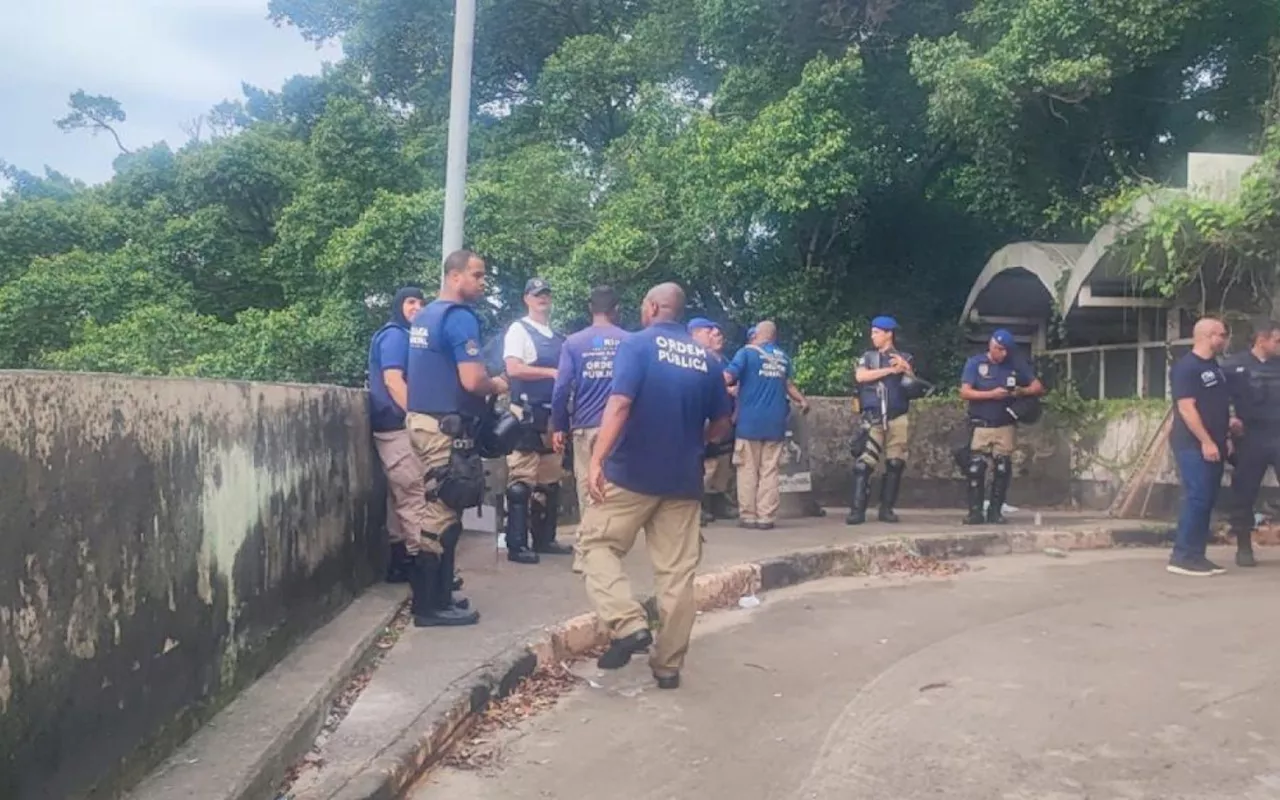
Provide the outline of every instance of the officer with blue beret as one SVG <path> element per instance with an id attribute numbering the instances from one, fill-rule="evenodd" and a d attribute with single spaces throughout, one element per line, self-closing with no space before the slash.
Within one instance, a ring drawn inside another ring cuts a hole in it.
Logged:
<path id="1" fill-rule="evenodd" d="M 1012 477 L 1012 456 L 1016 443 L 1016 425 L 1028 416 L 1023 410 L 1033 411 L 1039 408 L 1033 401 L 1046 391 L 1031 365 L 1016 354 L 1014 336 L 1006 329 L 997 329 L 990 337 L 986 351 L 967 360 L 962 371 L 960 397 L 968 403 L 969 424 L 971 429 L 967 470 L 967 496 L 968 514 L 964 521 L 966 525 L 1001 524 L 1005 522 L 1002 512 Z M 989 502 L 984 515 L 985 479 L 988 458 L 992 461 L 993 473 Z"/>

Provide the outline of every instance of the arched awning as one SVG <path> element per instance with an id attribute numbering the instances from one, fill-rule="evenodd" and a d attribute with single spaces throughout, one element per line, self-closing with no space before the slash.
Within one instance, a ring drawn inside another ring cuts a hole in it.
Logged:
<path id="1" fill-rule="evenodd" d="M 1068 316 L 1080 300 L 1082 290 L 1096 279 L 1102 279 L 1129 284 L 1122 265 L 1107 257 L 1109 248 L 1126 232 L 1149 221 L 1154 208 L 1184 193 L 1179 189 L 1160 189 L 1138 199 L 1128 214 L 1121 218 L 1113 219 L 1099 229 L 1073 265 L 1062 295 L 1058 298 L 1059 312 L 1064 318 Z"/>
<path id="2" fill-rule="evenodd" d="M 975 314 L 980 317 L 1015 317 L 1046 319 L 1057 303 L 1059 287 L 1064 275 L 1068 275 L 1087 246 L 1080 244 L 1058 244 L 1039 242 L 1019 242 L 1005 246 L 992 255 L 975 281 L 964 306 L 960 319 L 962 325 L 972 321 Z"/>

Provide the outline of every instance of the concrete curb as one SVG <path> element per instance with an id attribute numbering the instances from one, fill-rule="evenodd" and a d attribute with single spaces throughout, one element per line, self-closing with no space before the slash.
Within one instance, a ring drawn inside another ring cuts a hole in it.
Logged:
<path id="1" fill-rule="evenodd" d="M 1016 553 L 1035 553 L 1051 547 L 1066 551 L 1132 546 L 1161 546 L 1169 540 L 1169 533 L 1143 528 L 1116 531 L 1101 528 L 1074 532 L 1036 530 L 910 537 L 893 540 L 812 549 L 727 568 L 699 576 L 695 585 L 699 612 L 734 607 L 743 595 L 781 588 L 821 578 L 864 574 L 894 557 L 912 554 L 941 560 Z M 441 759 L 455 739 L 463 735 L 491 700 L 503 697 L 538 666 L 578 657 L 609 640 L 593 612 L 557 624 L 533 641 L 508 649 L 423 713 L 425 729 L 407 734 L 327 800 L 393 800 L 425 771 Z M 644 601 L 651 614 L 653 597 Z"/>
<path id="2" fill-rule="evenodd" d="M 403 606 L 403 587 L 376 586 L 357 599 L 322 628 L 349 627 L 353 635 L 341 636 L 336 648 L 309 649 L 306 645 L 294 651 L 232 702 L 125 796 L 130 800 L 188 800 L 195 797 L 216 800 L 257 800 L 275 796 L 274 787 L 279 785 L 287 770 L 311 748 L 333 702 L 355 672 L 372 656 L 378 638 Z M 271 708 L 271 697 L 300 684 L 314 686 L 283 725 L 262 725 L 261 708 Z M 227 731 L 242 731 L 226 744 Z M 369 626 L 369 619 L 359 619 L 366 615 L 378 623 Z M 319 676 L 308 682 L 306 675 Z"/>

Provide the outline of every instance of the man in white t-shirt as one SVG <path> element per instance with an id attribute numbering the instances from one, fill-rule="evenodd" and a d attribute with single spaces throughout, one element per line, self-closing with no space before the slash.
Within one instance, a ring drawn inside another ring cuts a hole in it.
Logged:
<path id="1" fill-rule="evenodd" d="M 552 303 L 551 287 L 544 279 L 534 277 L 527 282 L 523 299 L 529 314 L 510 325 L 505 335 L 503 355 L 510 388 L 512 411 L 528 423 L 525 434 L 508 458 L 506 541 L 509 560 L 519 563 L 538 563 L 540 554 L 566 555 L 573 549 L 555 542 L 561 474 L 560 456 L 555 453 L 552 444 L 551 399 L 564 338 L 550 328 L 550 315 Z"/>

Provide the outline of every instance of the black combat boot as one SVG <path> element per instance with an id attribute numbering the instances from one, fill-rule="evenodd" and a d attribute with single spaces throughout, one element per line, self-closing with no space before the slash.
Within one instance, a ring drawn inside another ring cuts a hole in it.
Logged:
<path id="1" fill-rule="evenodd" d="M 453 522 L 441 536 L 442 553 L 439 560 L 439 568 L 438 583 L 441 588 L 437 600 L 441 609 L 455 608 L 466 610 L 470 608 L 469 600 L 464 597 L 455 597 L 453 586 L 455 575 L 456 552 L 462 531 L 462 522 Z"/>
<path id="2" fill-rule="evenodd" d="M 626 637 L 611 640 L 610 647 L 597 659 L 597 666 L 602 669 L 618 669 L 628 664 L 632 656 L 649 648 L 653 642 L 653 638 L 649 629 L 645 628 Z"/>
<path id="3" fill-rule="evenodd" d="M 880 521 L 890 523 L 897 523 L 899 518 L 893 510 L 898 498 L 903 474 L 905 467 L 905 461 L 898 459 L 890 459 L 886 464 L 885 472 L 882 479 L 880 503 L 878 517 Z"/>
<path id="4" fill-rule="evenodd" d="M 442 607 L 441 597 L 445 594 L 445 585 L 441 583 L 440 556 L 434 553 L 420 552 L 415 556 L 410 575 L 410 583 L 412 590 L 411 610 L 415 627 L 460 626 L 476 624 L 479 619 L 479 613 L 472 611 L 466 611 L 453 607 Z"/>
<path id="5" fill-rule="evenodd" d="M 571 546 L 561 544 L 556 541 L 557 533 L 560 485 L 545 485 L 538 487 L 544 498 L 544 503 L 531 502 L 530 525 L 535 553 L 549 555 L 572 555 L 574 551 Z"/>
<path id="6" fill-rule="evenodd" d="M 980 525 L 985 524 L 984 508 L 986 461 L 985 457 L 974 454 L 970 458 L 967 468 L 967 496 L 968 514 L 962 522 L 966 525 Z"/>
<path id="7" fill-rule="evenodd" d="M 1240 567 L 1256 567 L 1257 563 L 1252 546 L 1252 529 L 1247 529 L 1241 532 L 1239 531 L 1235 534 L 1237 543 L 1236 564 Z"/>
<path id="8" fill-rule="evenodd" d="M 514 483 L 506 489 L 506 533 L 505 538 L 509 561 L 526 564 L 537 564 L 540 560 L 538 556 L 529 546 L 529 524 L 531 493 L 529 487 L 523 483 Z"/>
<path id="9" fill-rule="evenodd" d="M 385 578 L 385 582 L 393 584 L 407 583 L 409 579 L 409 572 L 412 560 L 403 541 L 397 541 L 390 544 L 390 553 Z"/>
<path id="10" fill-rule="evenodd" d="M 727 493 L 715 493 L 710 496 L 710 509 L 715 519 L 722 520 L 730 520 L 737 518 L 737 510 L 730 501 Z"/>
<path id="11" fill-rule="evenodd" d="M 1003 516 L 1002 510 L 1006 499 L 1012 476 L 1012 462 L 1010 456 L 994 456 L 994 470 L 991 488 L 990 500 L 986 515 L 986 521 L 990 524 L 1005 524 L 1006 520 Z"/>
<path id="12" fill-rule="evenodd" d="M 846 518 L 846 525 L 859 525 L 865 522 L 870 490 L 871 470 L 867 464 L 859 460 L 855 463 L 853 471 L 853 486 L 851 496 L 851 509 Z"/>

